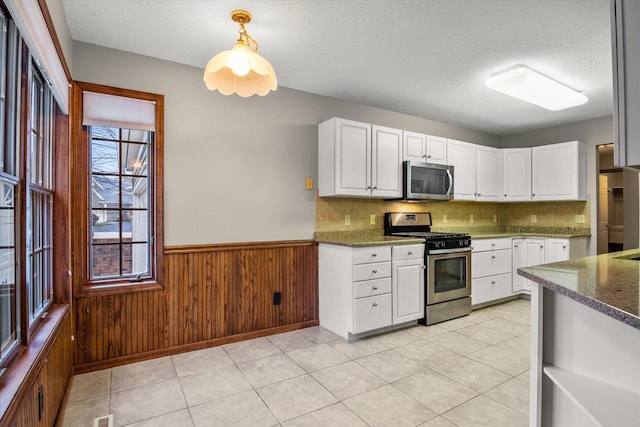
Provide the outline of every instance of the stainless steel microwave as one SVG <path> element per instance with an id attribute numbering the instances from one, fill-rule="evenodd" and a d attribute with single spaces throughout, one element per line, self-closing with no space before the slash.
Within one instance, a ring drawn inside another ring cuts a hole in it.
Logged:
<path id="1" fill-rule="evenodd" d="M 454 166 L 408 161 L 403 161 L 403 198 L 406 200 L 421 201 L 432 200 L 438 200 L 442 201 L 453 200 L 454 186 Z"/>

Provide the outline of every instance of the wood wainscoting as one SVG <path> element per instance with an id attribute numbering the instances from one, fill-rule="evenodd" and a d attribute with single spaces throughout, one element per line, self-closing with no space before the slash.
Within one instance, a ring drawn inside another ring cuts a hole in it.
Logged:
<path id="1" fill-rule="evenodd" d="M 165 248 L 164 280 L 163 289 L 133 291 L 102 295 L 80 296 L 75 299 L 76 330 L 75 372 L 84 372 L 122 364 L 300 328 L 318 324 L 318 243 L 306 241 L 291 241 L 169 247 Z M 275 292 L 281 292 L 281 305 L 274 305 Z"/>

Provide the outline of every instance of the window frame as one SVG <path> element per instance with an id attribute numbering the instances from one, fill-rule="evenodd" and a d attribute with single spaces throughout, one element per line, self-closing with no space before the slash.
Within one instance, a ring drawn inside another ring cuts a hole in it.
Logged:
<path id="1" fill-rule="evenodd" d="M 76 160 L 72 166 L 72 224 L 76 224 L 72 239 L 73 292 L 79 297 L 163 289 L 164 251 L 163 225 L 164 151 L 164 95 L 113 87 L 91 83 L 74 81 L 72 89 L 71 131 L 72 135 L 71 157 Z M 148 164 L 151 170 L 148 174 L 149 196 L 150 240 L 149 278 L 141 280 L 133 278 L 121 278 L 98 280 L 92 280 L 90 275 L 91 245 L 90 227 L 91 223 L 91 206 L 90 199 L 91 167 L 89 126 L 83 126 L 83 92 L 91 92 L 155 102 L 155 119 L 156 129 L 153 136 L 152 159 Z"/>

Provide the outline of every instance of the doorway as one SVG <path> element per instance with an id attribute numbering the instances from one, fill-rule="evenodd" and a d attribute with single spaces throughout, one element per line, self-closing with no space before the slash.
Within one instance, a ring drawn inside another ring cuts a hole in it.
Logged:
<path id="1" fill-rule="evenodd" d="M 623 250 L 624 242 L 624 186 L 623 169 L 614 165 L 613 144 L 597 145 L 598 185 L 597 211 L 598 215 L 597 248 L 597 253 L 600 254 L 619 251 Z"/>

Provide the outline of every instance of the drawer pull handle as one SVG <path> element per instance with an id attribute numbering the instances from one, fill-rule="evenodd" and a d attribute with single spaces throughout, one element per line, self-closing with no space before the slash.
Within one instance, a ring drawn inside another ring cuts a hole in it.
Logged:
<path id="1" fill-rule="evenodd" d="M 377 307 L 378 306 L 377 303 L 373 303 L 372 306 L 373 307 Z"/>
<path id="2" fill-rule="evenodd" d="M 409 250 L 408 255 L 413 255 L 413 253 L 414 252 L 410 251 Z"/>
<path id="3" fill-rule="evenodd" d="M 372 289 L 374 291 L 378 290 L 378 287 L 377 286 L 373 286 Z"/>
<path id="4" fill-rule="evenodd" d="M 495 281 L 491 281 L 491 284 L 494 285 L 497 283 Z"/>
<path id="5" fill-rule="evenodd" d="M 372 270 L 372 274 L 376 274 L 379 272 L 376 270 Z"/>
<path id="6" fill-rule="evenodd" d="M 496 257 L 492 255 L 491 258 L 491 259 L 495 259 Z"/>
<path id="7" fill-rule="evenodd" d="M 377 253 L 372 253 L 371 257 L 372 256 L 373 257 L 377 257 Z"/>

